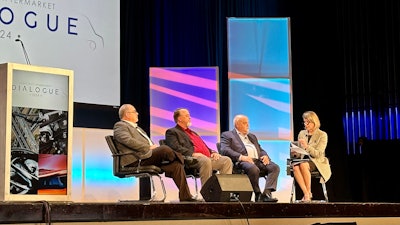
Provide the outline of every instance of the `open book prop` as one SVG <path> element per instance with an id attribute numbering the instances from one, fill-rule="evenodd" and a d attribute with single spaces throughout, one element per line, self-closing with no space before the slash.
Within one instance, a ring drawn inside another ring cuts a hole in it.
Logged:
<path id="1" fill-rule="evenodd" d="M 296 141 L 290 143 L 290 157 L 292 164 L 297 164 L 305 161 L 309 161 L 309 159 L 308 157 L 304 158 L 305 155 L 309 155 L 309 153 L 300 147 L 299 148 L 299 143 Z"/>

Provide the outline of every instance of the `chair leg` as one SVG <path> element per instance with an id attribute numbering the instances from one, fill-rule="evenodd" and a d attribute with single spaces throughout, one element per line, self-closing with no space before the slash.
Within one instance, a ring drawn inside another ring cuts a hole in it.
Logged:
<path id="1" fill-rule="evenodd" d="M 157 175 L 153 175 L 153 177 L 152 178 L 155 176 L 157 176 L 158 177 L 161 184 L 162 189 L 163 193 L 163 197 L 159 200 L 154 200 L 156 194 L 155 190 L 154 183 L 153 179 L 152 180 L 151 178 L 152 187 L 154 191 L 153 193 L 154 193 L 151 200 L 149 201 L 157 201 L 164 202 L 164 201 L 166 198 L 166 190 L 165 185 L 161 176 L 157 174 Z"/>
<path id="2" fill-rule="evenodd" d="M 325 198 L 325 202 L 329 202 L 327 191 L 326 184 L 325 183 L 321 183 L 323 191 L 324 196 Z"/>
<path id="3" fill-rule="evenodd" d="M 154 200 L 156 196 L 156 192 L 157 194 L 154 183 L 153 176 L 150 177 L 151 191 L 151 197 L 149 201 L 154 201 Z"/>
<path id="4" fill-rule="evenodd" d="M 198 196 L 198 190 L 197 177 L 194 176 L 195 187 L 195 191 L 196 195 L 195 193 L 194 197 L 196 200 Z"/>
<path id="5" fill-rule="evenodd" d="M 152 175 L 148 173 L 142 173 L 144 174 L 137 175 L 135 176 L 139 178 L 142 177 L 148 177 L 150 181 L 151 195 L 150 199 L 148 200 L 150 201 L 163 202 L 166 198 L 166 192 L 165 185 L 163 181 L 161 176 L 158 174 L 154 174 Z M 157 200 L 155 198 L 157 193 L 155 188 L 154 179 L 153 181 L 154 176 L 158 177 L 159 180 L 162 188 L 163 193 L 163 197 L 161 199 Z"/>
<path id="6" fill-rule="evenodd" d="M 189 174 L 186 175 L 187 178 L 191 178 L 193 179 L 195 184 L 194 183 L 195 187 L 195 195 L 193 196 L 196 200 L 198 196 L 198 191 L 197 178 L 196 176 Z"/>
<path id="7" fill-rule="evenodd" d="M 290 203 L 293 203 L 295 201 L 296 195 L 295 196 L 296 190 L 296 182 L 294 178 L 293 179 L 293 180 L 291 192 L 290 199 Z"/>

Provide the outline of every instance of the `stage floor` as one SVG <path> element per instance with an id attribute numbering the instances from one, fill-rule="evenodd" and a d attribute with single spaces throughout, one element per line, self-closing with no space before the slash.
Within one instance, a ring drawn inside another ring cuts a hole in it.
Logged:
<path id="1" fill-rule="evenodd" d="M 60 224 L 67 223 L 85 224 L 102 222 L 102 224 L 161 224 L 174 222 L 174 224 L 229 224 L 352 224 L 361 224 L 365 225 L 374 224 L 400 224 L 400 203 L 355 203 L 339 202 L 325 203 L 321 202 L 307 203 L 260 203 L 248 202 L 244 203 L 236 202 L 186 202 L 182 203 L 142 202 L 90 203 L 62 202 L 53 202 L 40 201 L 36 202 L 0 202 L 0 224 L 32 224 L 43 223 L 47 224 L 54 223 Z"/>

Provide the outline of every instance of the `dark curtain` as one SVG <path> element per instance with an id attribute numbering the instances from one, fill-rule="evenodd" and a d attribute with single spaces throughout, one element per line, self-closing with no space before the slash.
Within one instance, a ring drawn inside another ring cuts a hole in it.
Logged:
<path id="1" fill-rule="evenodd" d="M 338 26 L 342 35 L 341 44 L 342 63 L 344 67 L 346 94 L 346 104 L 347 110 L 362 109 L 368 109 L 372 108 L 377 109 L 381 107 L 394 106 L 398 106 L 399 102 L 398 98 L 400 83 L 397 77 L 400 68 L 397 65 L 400 59 L 400 35 L 399 31 L 400 25 L 400 2 L 395 0 L 391 1 L 366 1 L 358 0 L 356 1 L 342 1 L 340 9 L 338 12 Z"/>
<path id="2" fill-rule="evenodd" d="M 398 107 L 399 109 L 399 89 L 400 85 L 398 64 L 400 59 L 400 2 L 395 0 L 375 1 L 364 1 L 360 0 L 350 1 L 343 0 L 337 2 L 338 6 L 337 13 L 337 24 L 340 41 L 338 47 L 340 60 L 339 64 L 342 68 L 343 80 L 345 91 L 345 110 L 347 114 L 345 127 L 348 147 L 349 175 L 353 200 L 364 201 L 400 202 L 400 197 L 398 190 L 400 185 L 394 183 L 390 180 L 398 174 L 390 168 L 397 164 L 397 160 L 400 156 L 400 141 Z"/>
<path id="3" fill-rule="evenodd" d="M 400 81 L 398 77 L 400 68 L 397 65 L 400 59 L 400 35 L 399 31 L 400 23 L 400 2 L 396 1 L 384 1 L 380 2 L 370 1 L 343 1 L 339 12 L 338 25 L 342 34 L 341 44 L 342 64 L 345 66 L 343 72 L 345 77 L 346 99 L 346 112 L 353 112 L 363 111 L 372 112 L 371 115 L 367 114 L 367 118 L 372 120 L 372 125 L 367 122 L 365 131 L 360 129 L 362 134 L 372 140 L 389 140 L 400 138 L 399 127 L 400 124 L 395 114 L 396 110 L 388 110 L 397 108 L 399 105 L 399 93 Z M 361 118 L 359 124 L 363 125 Z M 393 111 L 393 116 L 388 113 Z"/>

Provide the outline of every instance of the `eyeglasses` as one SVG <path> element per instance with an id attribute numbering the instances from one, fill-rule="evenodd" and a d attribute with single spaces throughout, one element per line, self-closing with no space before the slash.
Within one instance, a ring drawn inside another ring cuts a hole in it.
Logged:
<path id="1" fill-rule="evenodd" d="M 136 111 L 128 111 L 130 112 L 126 112 L 129 113 L 139 113 Z"/>
<path id="2" fill-rule="evenodd" d="M 304 126 L 305 125 L 307 125 L 313 122 L 308 121 L 303 121 Z"/>

